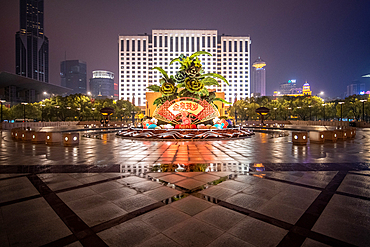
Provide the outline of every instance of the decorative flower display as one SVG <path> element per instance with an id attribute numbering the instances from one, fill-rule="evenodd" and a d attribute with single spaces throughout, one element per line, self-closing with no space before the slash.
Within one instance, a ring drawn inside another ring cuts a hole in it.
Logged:
<path id="1" fill-rule="evenodd" d="M 164 82 L 160 88 L 160 90 L 159 91 L 163 94 L 161 95 L 167 96 L 171 95 L 175 93 L 177 89 L 174 83 L 170 82 Z"/>
<path id="2" fill-rule="evenodd" d="M 196 93 L 201 91 L 204 87 L 204 83 L 202 81 L 198 81 L 200 80 L 193 78 L 189 77 L 185 79 L 185 88 L 189 91 L 193 93 Z"/>
<path id="3" fill-rule="evenodd" d="M 154 85 L 149 86 L 148 89 L 152 91 L 161 93 L 162 97 L 157 98 L 154 102 L 155 105 L 159 106 L 167 101 L 171 101 L 179 97 L 188 97 L 198 99 L 205 100 L 211 104 L 215 101 L 220 101 L 229 105 L 230 103 L 220 98 L 216 98 L 213 92 L 209 92 L 206 86 L 220 86 L 218 81 L 215 79 L 219 79 L 228 84 L 227 80 L 221 75 L 214 73 L 204 73 L 201 62 L 198 56 L 203 55 L 213 56 L 209 53 L 204 51 L 199 51 L 187 57 L 182 54 L 179 57 L 174 59 L 170 62 L 169 66 L 176 62 L 180 63 L 181 67 L 175 76 L 169 76 L 162 68 L 158 67 L 152 68 L 161 72 L 163 76 L 160 80 L 160 86 Z"/>

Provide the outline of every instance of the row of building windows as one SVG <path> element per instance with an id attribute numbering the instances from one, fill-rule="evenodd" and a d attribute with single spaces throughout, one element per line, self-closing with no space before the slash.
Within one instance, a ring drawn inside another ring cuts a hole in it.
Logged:
<path id="1" fill-rule="evenodd" d="M 201 40 L 200 37 L 174 37 L 170 36 L 169 39 L 169 44 L 170 52 L 176 52 L 180 51 L 193 52 L 202 48 L 208 47 L 209 48 L 213 47 L 217 47 L 217 43 L 215 35 L 212 37 L 213 42 L 211 44 L 211 38 L 209 35 L 207 38 L 207 43 L 206 41 L 206 37 L 203 36 Z M 249 41 L 225 41 L 224 39 L 223 44 L 223 52 L 248 52 Z M 126 51 L 141 51 L 145 52 L 147 48 L 146 44 L 147 44 L 146 40 L 142 40 L 142 44 L 140 39 L 131 41 L 127 39 L 126 42 Z M 163 39 L 164 41 L 164 47 L 168 47 L 168 36 L 153 36 L 153 43 L 154 47 L 157 47 L 159 42 L 159 47 L 163 47 Z M 124 51 L 124 40 L 121 40 L 121 51 Z M 227 47 L 227 42 L 229 43 Z"/>

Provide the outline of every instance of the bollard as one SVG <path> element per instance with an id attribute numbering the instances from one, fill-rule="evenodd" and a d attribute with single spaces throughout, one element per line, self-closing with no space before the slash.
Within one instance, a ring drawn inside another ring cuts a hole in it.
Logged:
<path id="1" fill-rule="evenodd" d="M 292 140 L 293 144 L 299 145 L 303 145 L 307 144 L 307 141 L 308 137 L 307 132 L 292 132 Z"/>
<path id="2" fill-rule="evenodd" d="M 79 143 L 79 133 L 63 133 L 63 145 L 65 146 L 69 146 L 78 145 Z"/>
<path id="3" fill-rule="evenodd" d="M 348 138 L 355 138 L 356 134 L 356 128 L 351 127 L 346 129 L 345 129 L 347 137 Z"/>
<path id="4" fill-rule="evenodd" d="M 14 139 L 16 139 L 16 137 L 18 134 L 16 136 L 16 134 L 19 129 L 20 128 L 12 128 L 11 131 L 11 137 Z"/>
<path id="5" fill-rule="evenodd" d="M 335 130 L 336 135 L 337 133 L 337 138 L 339 139 L 346 140 L 347 138 L 347 134 L 345 130 Z"/>
<path id="6" fill-rule="evenodd" d="M 24 142 L 31 141 L 32 139 L 32 131 L 30 131 L 26 129 L 27 130 L 22 131 L 21 136 L 21 140 Z"/>
<path id="7" fill-rule="evenodd" d="M 41 132 L 33 131 L 32 134 L 32 143 L 44 143 L 45 145 L 46 139 L 46 132 Z"/>
<path id="8" fill-rule="evenodd" d="M 311 143 L 323 143 L 325 142 L 325 138 L 324 131 L 318 131 L 320 132 L 314 131 L 310 131 L 309 134 L 309 138 Z"/>
<path id="9" fill-rule="evenodd" d="M 325 141 L 328 141 L 337 142 L 337 135 L 335 131 L 324 131 L 324 137 Z"/>
<path id="10" fill-rule="evenodd" d="M 25 130 L 20 128 L 16 130 L 15 133 L 15 140 L 19 141 L 22 140 L 22 134 L 24 134 Z"/>
<path id="11" fill-rule="evenodd" d="M 47 145 L 57 144 L 62 142 L 62 136 L 61 132 L 48 132 L 46 133 L 46 137 L 45 141 Z"/>

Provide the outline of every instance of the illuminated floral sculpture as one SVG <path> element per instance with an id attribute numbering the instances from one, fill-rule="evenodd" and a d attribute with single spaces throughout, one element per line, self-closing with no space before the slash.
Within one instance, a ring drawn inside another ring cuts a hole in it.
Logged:
<path id="1" fill-rule="evenodd" d="M 227 104 L 231 104 L 220 98 L 216 98 L 216 92 L 208 92 L 207 86 L 220 86 L 216 78 L 220 79 L 228 84 L 227 80 L 221 75 L 214 73 L 204 73 L 201 62 L 198 56 L 203 55 L 213 56 L 209 53 L 204 51 L 199 51 L 187 57 L 182 54 L 170 62 L 170 67 L 174 62 L 179 62 L 181 66 L 175 76 L 169 76 L 162 68 L 158 67 L 152 68 L 161 72 L 163 76 L 159 81 L 161 85 L 152 85 L 147 88 L 155 92 L 159 92 L 163 95 L 153 102 L 157 107 L 153 115 L 155 118 L 165 122 L 175 124 L 177 128 L 196 128 L 196 124 L 210 120 L 220 116 L 214 101 L 220 101 Z"/>

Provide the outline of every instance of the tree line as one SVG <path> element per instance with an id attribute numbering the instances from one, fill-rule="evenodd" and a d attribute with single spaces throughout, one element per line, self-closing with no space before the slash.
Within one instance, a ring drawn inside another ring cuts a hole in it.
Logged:
<path id="1" fill-rule="evenodd" d="M 370 113 L 370 106 L 368 102 L 369 96 L 355 95 L 343 99 L 339 99 L 328 102 L 325 102 L 322 98 L 315 96 L 305 96 L 297 97 L 283 96 L 278 98 L 265 96 L 236 101 L 228 110 L 228 114 L 233 117 L 237 116 L 238 121 L 243 120 L 256 120 L 260 116 L 254 111 L 260 107 L 265 107 L 270 110 L 269 114 L 264 118 L 271 120 L 288 120 L 293 119 L 306 121 L 309 120 L 341 120 L 341 118 L 350 119 L 357 121 L 362 120 L 366 120 Z"/>
<path id="2" fill-rule="evenodd" d="M 255 120 L 259 117 L 255 110 L 260 107 L 265 107 L 270 110 L 269 114 L 264 118 L 271 120 L 288 120 L 292 119 L 303 120 L 340 120 L 341 118 L 358 120 L 366 120 L 370 113 L 370 103 L 368 103 L 369 96 L 354 95 L 343 99 L 339 99 L 328 102 L 324 102 L 322 98 L 315 96 L 311 96 L 293 97 L 285 96 L 277 98 L 265 96 L 236 101 L 227 111 L 228 115 L 235 118 L 235 113 L 238 120 Z M 22 104 L 13 105 L 10 109 L 2 105 L 3 115 L 3 119 L 10 120 L 27 118 L 36 121 L 85 121 L 98 120 L 102 119 L 101 109 L 107 107 L 113 108 L 116 112 L 109 118 L 118 121 L 131 119 L 133 110 L 137 114 L 141 113 L 141 109 L 130 102 L 125 100 L 101 99 L 94 99 L 82 94 L 75 94 L 66 96 L 55 96 L 36 103 Z"/>
<path id="3" fill-rule="evenodd" d="M 82 94 L 72 94 L 74 95 L 62 96 L 55 96 L 39 102 L 24 104 L 18 104 L 8 108 L 3 105 L 3 119 L 9 120 L 20 119 L 31 119 L 35 121 L 84 121 L 101 120 L 103 115 L 99 112 L 102 108 L 109 107 L 115 110 L 114 114 L 110 118 L 110 119 L 119 121 L 131 118 L 133 110 L 137 113 L 141 112 L 140 108 L 133 105 L 131 102 L 123 100 L 103 99 L 94 99 Z"/>

